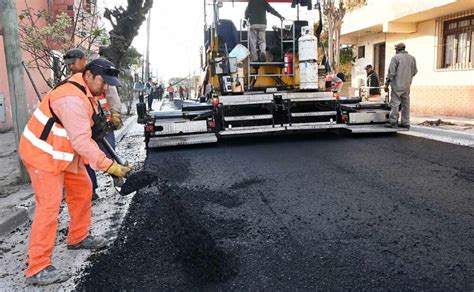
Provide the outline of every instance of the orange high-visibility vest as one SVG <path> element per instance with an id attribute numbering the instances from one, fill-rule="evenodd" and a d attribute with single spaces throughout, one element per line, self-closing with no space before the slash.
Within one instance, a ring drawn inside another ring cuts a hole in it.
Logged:
<path id="1" fill-rule="evenodd" d="M 104 93 L 97 97 L 97 99 L 102 109 L 104 116 L 108 122 L 109 121 L 112 119 L 112 111 L 111 107 L 108 102 L 105 94 Z"/>
<path id="2" fill-rule="evenodd" d="M 343 84 L 343 82 L 342 81 L 336 82 L 334 82 L 334 76 L 337 74 L 330 74 L 326 76 L 325 83 L 325 91 L 337 91 L 339 92 Z"/>
<path id="3" fill-rule="evenodd" d="M 78 73 L 70 77 L 67 82 L 49 91 L 40 104 L 26 125 L 20 140 L 19 149 L 20 156 L 24 162 L 42 170 L 50 172 L 57 173 L 65 170 L 73 160 L 76 154 L 72 146 L 67 133 L 51 109 L 50 104 L 56 100 L 68 96 L 77 96 L 81 97 L 88 108 L 91 128 L 93 124 L 92 116 L 94 112 L 92 105 L 96 107 L 97 103 L 93 97 L 89 98 L 90 93 L 87 88 L 81 73 Z"/>

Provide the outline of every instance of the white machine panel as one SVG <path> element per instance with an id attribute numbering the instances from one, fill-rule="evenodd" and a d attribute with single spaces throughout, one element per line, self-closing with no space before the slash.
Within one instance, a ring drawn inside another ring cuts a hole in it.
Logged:
<path id="1" fill-rule="evenodd" d="M 175 121 L 157 120 L 155 123 L 155 127 L 163 127 L 162 131 L 156 130 L 154 135 L 160 135 L 181 134 L 192 133 L 207 132 L 207 120 L 196 121 L 182 120 Z"/>
<path id="2" fill-rule="evenodd" d="M 360 124 L 381 123 L 387 123 L 389 120 L 388 116 L 389 116 L 390 111 L 384 110 L 378 110 L 376 111 L 365 111 L 354 113 L 349 113 L 349 124 Z"/>

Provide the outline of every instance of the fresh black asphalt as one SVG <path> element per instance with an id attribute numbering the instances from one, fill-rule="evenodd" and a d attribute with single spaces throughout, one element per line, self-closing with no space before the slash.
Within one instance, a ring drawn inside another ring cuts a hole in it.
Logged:
<path id="1" fill-rule="evenodd" d="M 234 139 L 219 144 L 154 150 L 149 151 L 144 169 L 157 176 L 142 176 L 151 183 L 136 194 L 116 241 L 104 252 L 94 255 L 78 285 L 78 289 L 237 290 L 385 290 L 474 291 L 474 149 L 401 135 L 352 137 L 327 134 L 314 135 Z"/>

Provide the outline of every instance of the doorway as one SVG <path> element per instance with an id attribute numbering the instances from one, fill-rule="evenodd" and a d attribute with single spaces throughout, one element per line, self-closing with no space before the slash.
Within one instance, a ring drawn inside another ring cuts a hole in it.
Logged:
<path id="1" fill-rule="evenodd" d="M 378 75 L 381 83 L 382 84 L 384 83 L 385 73 L 385 42 L 380 43 L 374 44 L 374 69 Z"/>

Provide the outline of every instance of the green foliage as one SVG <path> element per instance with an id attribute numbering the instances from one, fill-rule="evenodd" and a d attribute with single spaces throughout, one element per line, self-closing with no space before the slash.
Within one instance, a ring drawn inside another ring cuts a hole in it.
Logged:
<path id="1" fill-rule="evenodd" d="M 19 23 L 21 46 L 22 50 L 30 54 L 32 58 L 27 63 L 28 67 L 38 71 L 49 86 L 53 87 L 58 82 L 66 76 L 67 72 L 63 67 L 61 70 L 62 55 L 71 48 L 78 47 L 82 48 L 89 53 L 107 38 L 105 29 L 97 26 L 97 14 L 88 13 L 82 10 L 73 17 L 69 16 L 65 13 L 51 17 L 46 10 L 37 10 L 27 6 L 27 9 L 21 11 L 18 17 Z M 55 74 L 53 79 L 49 77 L 52 74 L 46 73 L 49 69 Z"/>
<path id="2" fill-rule="evenodd" d="M 353 49 L 353 45 L 348 45 L 340 48 L 340 64 L 342 65 L 351 64 L 354 62 L 355 62 L 356 57 L 354 55 Z"/>

